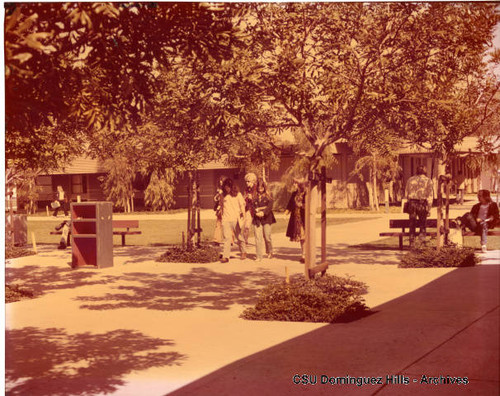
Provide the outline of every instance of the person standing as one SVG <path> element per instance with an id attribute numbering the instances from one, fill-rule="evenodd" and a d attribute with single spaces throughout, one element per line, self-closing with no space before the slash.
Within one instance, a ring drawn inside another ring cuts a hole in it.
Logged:
<path id="1" fill-rule="evenodd" d="M 306 188 L 305 190 L 306 182 L 302 179 L 294 179 L 294 190 L 286 208 L 285 215 L 290 214 L 289 222 L 287 227 L 286 236 L 290 238 L 291 241 L 300 242 L 301 250 L 301 257 L 300 262 L 305 263 L 305 257 L 304 247 L 305 239 L 305 200 Z"/>
<path id="2" fill-rule="evenodd" d="M 465 182 L 465 177 L 462 172 L 463 171 L 458 171 L 458 173 L 455 182 L 457 190 L 457 192 L 456 201 L 458 205 L 463 205 L 464 200 Z"/>
<path id="3" fill-rule="evenodd" d="M 255 211 L 253 221 L 256 245 L 256 252 L 257 260 L 261 261 L 263 257 L 264 243 L 266 252 L 268 258 L 272 258 L 273 253 L 271 231 L 271 225 L 276 222 L 272 209 L 272 198 L 268 191 L 265 183 L 262 179 L 258 179 L 257 184 L 257 192 L 253 202 L 253 207 Z"/>
<path id="4" fill-rule="evenodd" d="M 431 179 L 426 174 L 426 167 L 420 164 L 417 168 L 416 175 L 410 177 L 407 182 L 405 195 L 408 201 L 408 206 L 410 237 L 410 246 L 413 246 L 416 231 L 417 217 L 420 222 L 420 236 L 425 238 L 426 234 L 426 222 L 432 206 L 433 198 L 433 187 Z"/>
<path id="5" fill-rule="evenodd" d="M 53 217 L 57 217 L 59 209 L 63 209 L 65 217 L 66 216 L 68 216 L 68 201 L 64 191 L 61 185 L 57 185 L 57 190 L 55 194 L 55 201 L 53 202 L 58 202 L 59 205 L 54 207 Z"/>
<path id="6" fill-rule="evenodd" d="M 223 238 L 222 233 L 222 211 L 223 189 L 223 184 L 226 179 L 226 176 L 221 176 L 218 183 L 216 193 L 214 197 L 214 209 L 216 217 L 216 221 L 213 239 L 213 242 L 218 245 L 222 242 Z"/>
<path id="7" fill-rule="evenodd" d="M 231 249 L 231 243 L 234 234 L 239 246 L 242 260 L 246 259 L 246 244 L 242 236 L 242 230 L 245 211 L 245 200 L 235 184 L 234 185 L 232 179 L 228 178 L 223 183 L 222 215 L 221 219 L 223 236 L 223 250 L 221 262 L 226 264 L 229 260 Z"/>
<path id="8" fill-rule="evenodd" d="M 245 210 L 243 226 L 243 237 L 247 245 L 248 239 L 250 233 L 250 229 L 253 221 L 254 212 L 253 203 L 254 198 L 256 195 L 256 187 L 257 177 L 254 173 L 250 172 L 245 175 L 245 180 L 246 186 L 244 195 L 245 205 Z"/>
<path id="9" fill-rule="evenodd" d="M 480 239 L 482 252 L 487 252 L 487 238 L 488 230 L 495 226 L 499 219 L 499 213 L 498 204 L 492 201 L 489 190 L 479 190 L 478 197 L 479 202 L 473 206 L 470 213 L 475 221 L 475 232 L 480 235 Z"/>

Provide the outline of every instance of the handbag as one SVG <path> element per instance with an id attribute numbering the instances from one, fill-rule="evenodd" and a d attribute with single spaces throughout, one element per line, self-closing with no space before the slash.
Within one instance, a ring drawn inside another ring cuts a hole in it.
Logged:
<path id="1" fill-rule="evenodd" d="M 404 204 L 403 209 L 403 213 L 409 214 L 409 203 L 407 200 Z"/>
<path id="2" fill-rule="evenodd" d="M 59 201 L 55 200 L 56 201 L 51 202 L 51 205 L 52 209 L 56 209 L 60 207 L 61 205 Z"/>

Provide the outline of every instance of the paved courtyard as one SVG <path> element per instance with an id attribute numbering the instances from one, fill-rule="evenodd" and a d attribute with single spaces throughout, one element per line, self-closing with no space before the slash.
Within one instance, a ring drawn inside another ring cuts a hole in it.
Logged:
<path id="1" fill-rule="evenodd" d="M 347 248 L 348 245 L 376 240 L 394 214 L 380 214 L 369 220 L 328 227 L 329 274 L 348 275 L 369 285 L 366 302 L 374 314 L 351 323 L 329 324 L 248 321 L 238 318 L 242 311 L 256 301 L 257 292 L 267 283 L 284 279 L 286 269 L 291 274 L 303 274 L 304 266 L 298 262 L 299 246 L 280 235 L 273 236 L 277 257 L 259 262 L 250 259 L 239 261 L 235 249 L 229 263 L 194 264 L 160 263 L 154 261 L 166 248 L 141 246 L 115 247 L 113 268 L 70 270 L 71 251 L 59 251 L 48 245 L 40 247 L 38 255 L 7 261 L 5 281 L 27 286 L 37 292 L 38 298 L 8 304 L 6 308 L 6 387 L 9 395 L 165 395 L 169 393 L 211 395 L 302 393 L 306 390 L 315 394 L 460 394 L 497 395 L 499 390 L 498 321 L 500 251 L 492 251 L 482 256 L 483 264 L 474 268 L 452 269 L 397 269 L 401 252 L 391 250 L 371 251 Z M 336 376 L 372 376 L 401 375 L 420 380 L 422 374 L 470 378 L 469 385 L 372 385 L 368 386 L 294 385 L 294 374 Z"/>

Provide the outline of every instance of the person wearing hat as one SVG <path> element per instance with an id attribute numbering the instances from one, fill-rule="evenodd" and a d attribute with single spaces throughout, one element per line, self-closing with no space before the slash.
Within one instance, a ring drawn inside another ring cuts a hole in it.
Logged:
<path id="1" fill-rule="evenodd" d="M 253 201 L 256 195 L 257 191 L 256 182 L 257 184 L 257 177 L 254 173 L 250 172 L 245 175 L 245 180 L 246 186 L 244 194 L 245 204 L 245 212 L 243 226 L 243 237 L 247 245 L 248 239 L 255 211 L 254 210 Z"/>
<path id="2" fill-rule="evenodd" d="M 300 242 L 301 250 L 301 257 L 300 262 L 305 263 L 304 247 L 305 239 L 305 206 L 306 184 L 305 179 L 294 178 L 294 190 L 286 208 L 285 215 L 290 214 L 290 217 L 286 233 L 286 235 L 292 241 Z"/>

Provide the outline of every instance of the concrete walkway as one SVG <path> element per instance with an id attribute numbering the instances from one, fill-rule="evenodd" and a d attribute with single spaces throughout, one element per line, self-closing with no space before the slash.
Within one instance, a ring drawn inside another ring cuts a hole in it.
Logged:
<path id="1" fill-rule="evenodd" d="M 189 395 L 280 394 L 301 392 L 339 394 L 381 394 L 428 393 L 498 395 L 498 295 L 500 259 L 497 252 L 488 252 L 481 267 L 459 269 L 397 269 L 401 252 L 346 249 L 349 244 L 376 241 L 379 232 L 387 229 L 389 219 L 397 216 L 381 214 L 374 219 L 328 227 L 328 273 L 351 276 L 369 285 L 366 302 L 375 314 L 351 323 L 327 324 L 247 321 L 239 318 L 241 311 L 255 303 L 257 293 L 267 282 L 283 280 L 286 268 L 291 275 L 303 273 L 298 244 L 289 242 L 283 235 L 273 235 L 277 258 L 261 261 L 231 259 L 230 263 L 192 264 L 156 263 L 156 259 L 165 248 L 137 246 L 114 247 L 114 268 L 70 270 L 71 253 L 43 245 L 38 255 L 11 260 L 6 264 L 6 282 L 20 284 L 35 290 L 39 297 L 10 304 L 6 306 L 6 386 L 9 395 L 165 395 L 172 392 Z M 420 380 L 420 375 L 469 377 L 469 385 L 374 385 L 367 386 L 295 385 L 292 378 L 296 374 L 336 376 L 384 376 L 402 374 Z"/>

